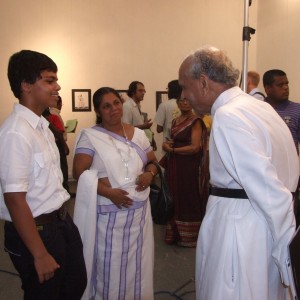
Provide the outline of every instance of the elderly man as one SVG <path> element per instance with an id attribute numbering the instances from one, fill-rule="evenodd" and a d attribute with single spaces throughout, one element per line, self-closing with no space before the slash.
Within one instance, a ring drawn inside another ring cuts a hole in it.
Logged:
<path id="1" fill-rule="evenodd" d="M 210 156 L 211 194 L 209 198 L 205 216 L 200 229 L 196 255 L 196 299 L 206 300 L 261 299 L 285 299 L 288 290 L 284 286 L 289 284 L 286 262 L 288 256 L 287 247 L 295 231 L 292 195 L 297 186 L 299 173 L 297 155 L 291 134 L 282 120 L 270 105 L 261 101 L 256 101 L 236 86 L 239 73 L 233 66 L 228 57 L 221 51 L 212 47 L 205 47 L 188 56 L 183 62 L 179 71 L 179 82 L 183 89 L 182 96 L 188 100 L 199 114 L 211 113 L 213 120 L 210 142 Z"/>

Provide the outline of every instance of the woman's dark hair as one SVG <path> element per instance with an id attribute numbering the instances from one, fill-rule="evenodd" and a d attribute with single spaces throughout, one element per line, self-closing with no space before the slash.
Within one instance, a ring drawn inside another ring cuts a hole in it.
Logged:
<path id="1" fill-rule="evenodd" d="M 115 96 L 119 98 L 122 103 L 122 100 L 118 92 L 114 89 L 110 87 L 100 87 L 93 95 L 93 102 L 94 110 L 96 113 L 96 124 L 100 124 L 102 123 L 102 119 L 99 115 L 99 107 L 103 99 L 103 96 L 110 93 L 114 94 Z"/>
<path id="2" fill-rule="evenodd" d="M 182 92 L 182 89 L 180 85 L 178 80 L 173 80 L 168 83 L 168 98 L 171 99 L 177 99 L 177 101 L 180 97 Z"/>
<path id="3" fill-rule="evenodd" d="M 132 81 L 134 82 L 131 82 L 128 88 L 127 95 L 130 97 L 132 97 L 135 93 L 137 89 L 138 84 L 140 84 L 144 86 L 142 82 L 136 81 Z"/>
<path id="4" fill-rule="evenodd" d="M 62 100 L 61 96 L 58 95 L 58 97 L 57 104 L 60 105 L 62 104 Z"/>
<path id="5" fill-rule="evenodd" d="M 20 99 L 21 95 L 21 84 L 23 81 L 28 83 L 33 84 L 41 77 L 41 72 L 46 70 L 48 71 L 57 72 L 57 67 L 53 60 L 44 54 L 37 52 L 29 50 L 23 50 L 12 55 L 9 60 L 8 69 L 8 77 L 12 92 L 13 92 L 16 98 Z"/>
<path id="6" fill-rule="evenodd" d="M 42 116 L 44 116 L 47 120 L 50 115 L 51 114 L 50 111 L 49 107 L 48 107 L 43 111 Z"/>

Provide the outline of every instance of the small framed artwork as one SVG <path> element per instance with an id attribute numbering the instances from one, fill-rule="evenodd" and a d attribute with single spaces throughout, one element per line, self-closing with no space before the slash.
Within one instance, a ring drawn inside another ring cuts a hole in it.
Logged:
<path id="1" fill-rule="evenodd" d="M 72 89 L 72 111 L 74 112 L 78 112 L 91 111 L 91 89 Z"/>
<path id="2" fill-rule="evenodd" d="M 168 92 L 166 91 L 156 91 L 156 110 L 157 110 L 160 104 L 166 101 L 168 101 Z"/>

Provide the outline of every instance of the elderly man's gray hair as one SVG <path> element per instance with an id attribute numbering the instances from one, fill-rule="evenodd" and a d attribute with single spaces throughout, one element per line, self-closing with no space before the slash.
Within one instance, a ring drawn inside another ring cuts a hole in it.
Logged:
<path id="1" fill-rule="evenodd" d="M 202 75 L 207 75 L 209 79 L 216 82 L 225 84 L 231 87 L 236 86 L 239 75 L 239 70 L 233 67 L 231 60 L 228 58 L 224 52 L 214 47 L 210 46 L 206 46 L 199 49 L 192 54 L 187 57 L 191 60 L 190 69 L 190 73 L 192 78 L 197 79 Z"/>

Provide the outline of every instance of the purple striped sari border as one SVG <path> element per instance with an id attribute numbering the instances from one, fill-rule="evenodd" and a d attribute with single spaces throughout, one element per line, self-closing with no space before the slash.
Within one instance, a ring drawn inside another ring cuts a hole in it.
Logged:
<path id="1" fill-rule="evenodd" d="M 130 230 L 133 222 L 134 216 L 134 210 L 129 210 L 123 232 L 122 252 L 121 263 L 120 274 L 119 295 L 119 299 L 125 299 L 126 291 L 126 277 L 128 260 L 130 236 Z"/>
<path id="2" fill-rule="evenodd" d="M 142 279 L 141 272 L 142 250 L 143 244 L 143 231 L 145 223 L 145 218 L 147 210 L 147 206 L 145 205 L 143 208 L 142 217 L 140 223 L 140 232 L 137 241 L 136 261 L 136 274 L 135 279 L 134 300 L 140 300 L 141 298 L 141 277 Z"/>
<path id="3" fill-rule="evenodd" d="M 109 299 L 109 291 L 110 273 L 110 269 L 112 250 L 112 246 L 113 230 L 115 223 L 116 217 L 116 213 L 112 213 L 111 215 L 110 213 L 109 220 L 107 226 L 106 234 L 105 249 L 105 255 L 103 273 L 104 282 L 103 283 L 103 299 Z"/>
<path id="4" fill-rule="evenodd" d="M 145 201 L 133 201 L 133 205 L 128 208 L 122 207 L 120 210 L 115 204 L 101 205 L 97 204 L 97 213 L 99 214 L 112 213 L 121 212 L 119 211 L 135 210 L 140 208 L 144 206 L 145 205 L 147 200 L 143 200 Z"/>
<path id="5" fill-rule="evenodd" d="M 76 154 L 86 154 L 93 157 L 95 153 L 96 152 L 88 148 L 80 147 L 81 148 L 76 148 L 75 153 Z"/>

